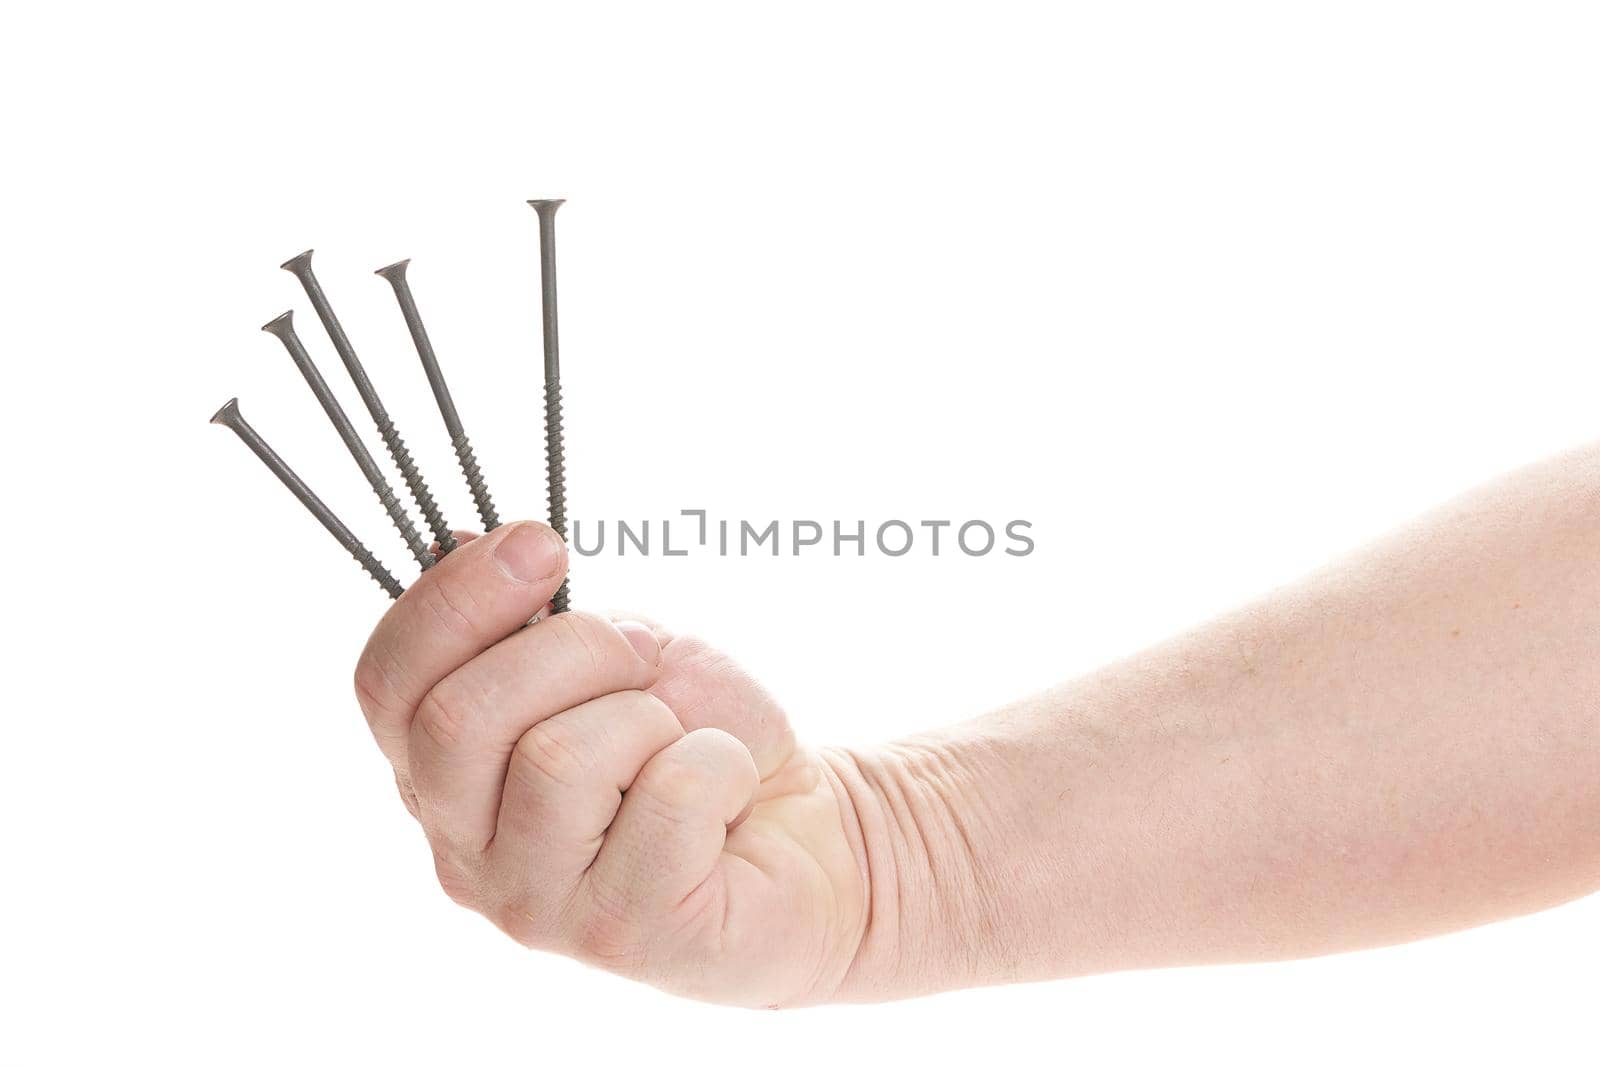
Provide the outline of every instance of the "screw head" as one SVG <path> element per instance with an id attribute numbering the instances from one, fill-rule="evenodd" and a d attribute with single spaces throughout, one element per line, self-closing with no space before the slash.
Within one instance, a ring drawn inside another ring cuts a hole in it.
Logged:
<path id="1" fill-rule="evenodd" d="M 217 411 L 210 419 L 209 423 L 229 426 L 233 426 L 237 424 L 241 417 L 238 398 L 232 398 Z"/>
<path id="2" fill-rule="evenodd" d="M 271 333 L 281 338 L 293 332 L 293 309 L 282 313 L 261 327 L 263 331 Z"/>
<path id="3" fill-rule="evenodd" d="M 309 271 L 313 250 L 309 249 L 295 256 L 281 264 L 280 268 L 295 274 L 299 275 Z"/>
<path id="4" fill-rule="evenodd" d="M 404 279 L 408 266 L 411 260 L 406 258 L 375 270 L 374 273 L 392 283 Z"/>

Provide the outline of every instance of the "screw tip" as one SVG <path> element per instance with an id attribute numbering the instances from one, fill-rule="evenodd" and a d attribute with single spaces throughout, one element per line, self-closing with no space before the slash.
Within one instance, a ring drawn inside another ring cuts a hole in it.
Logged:
<path id="1" fill-rule="evenodd" d="M 391 283 L 404 278 L 408 266 L 411 261 L 408 257 L 378 269 L 373 272 Z"/>
<path id="2" fill-rule="evenodd" d="M 240 416 L 238 398 L 232 398 L 217 411 L 208 421 L 212 424 L 232 425 Z"/>
<path id="3" fill-rule="evenodd" d="M 280 264 L 280 268 L 297 274 L 309 269 L 310 263 L 313 253 L 311 248 Z"/>
<path id="4" fill-rule="evenodd" d="M 293 331 L 293 310 L 291 309 L 274 318 L 260 328 L 264 331 L 281 337 Z"/>

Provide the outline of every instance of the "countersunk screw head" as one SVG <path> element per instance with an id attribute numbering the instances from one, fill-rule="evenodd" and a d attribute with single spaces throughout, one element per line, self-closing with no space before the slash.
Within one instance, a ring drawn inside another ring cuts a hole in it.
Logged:
<path id="1" fill-rule="evenodd" d="M 232 398 L 217 411 L 208 421 L 212 424 L 224 425 L 232 427 L 237 425 L 241 417 L 238 398 Z"/>
<path id="2" fill-rule="evenodd" d="M 261 329 L 282 339 L 293 334 L 293 309 L 282 313 L 262 326 Z"/>
<path id="3" fill-rule="evenodd" d="M 392 284 L 399 280 L 405 280 L 406 271 L 411 261 L 409 257 L 375 270 L 375 274 L 387 280 Z"/>
<path id="4" fill-rule="evenodd" d="M 309 269 L 314 250 L 309 248 L 303 252 L 282 263 L 280 268 L 299 276 Z"/>

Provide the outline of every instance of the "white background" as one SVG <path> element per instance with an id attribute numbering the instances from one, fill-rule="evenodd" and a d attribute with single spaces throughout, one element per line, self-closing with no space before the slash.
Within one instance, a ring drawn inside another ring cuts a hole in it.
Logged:
<path id="1" fill-rule="evenodd" d="M 689 506 L 752 519 L 1027 518 L 1039 545 L 1029 558 L 589 559 L 574 572 L 577 604 L 632 607 L 721 643 L 784 699 L 807 739 L 862 744 L 963 718 L 1131 651 L 1287 580 L 1474 483 L 1600 433 L 1599 26 L 1585 3 L 910 5 L 337 5 L 27 5 L 0 34 L 5 111 L 3 220 L 5 517 L 14 559 L 6 593 L 0 1055 L 3 1062 L 760 1063 L 1475 1061 L 1594 1062 L 1600 899 L 1420 945 L 1287 965 L 1120 975 L 871 1007 L 759 1014 L 682 1002 L 552 957 L 529 955 L 445 900 L 351 698 L 348 675 L 384 597 L 209 414 L 229 397 L 392 564 L 410 574 L 381 514 L 276 342 L 255 328 L 288 306 L 354 414 L 360 407 L 282 259 L 315 245 L 319 272 L 400 426 L 458 524 L 472 514 L 388 288 L 370 270 L 402 256 L 503 514 L 543 512 L 533 196 L 568 196 L 559 220 L 571 510 L 580 517 L 658 518 Z"/>

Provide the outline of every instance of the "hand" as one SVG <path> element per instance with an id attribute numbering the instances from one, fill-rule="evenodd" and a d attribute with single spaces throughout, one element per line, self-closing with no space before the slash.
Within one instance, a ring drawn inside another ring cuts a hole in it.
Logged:
<path id="1" fill-rule="evenodd" d="M 865 865 L 848 794 L 822 758 L 798 745 L 780 706 L 734 663 L 701 643 L 643 622 L 570 612 L 524 627 L 556 591 L 566 570 L 566 548 L 547 527 L 525 521 L 471 540 L 424 573 L 378 624 L 354 676 L 360 703 L 411 812 L 427 831 L 441 885 L 453 900 L 482 913 L 524 945 L 559 952 L 681 994 L 728 1003 L 774 1006 L 830 999 L 843 985 L 864 935 L 868 911 Z"/>

